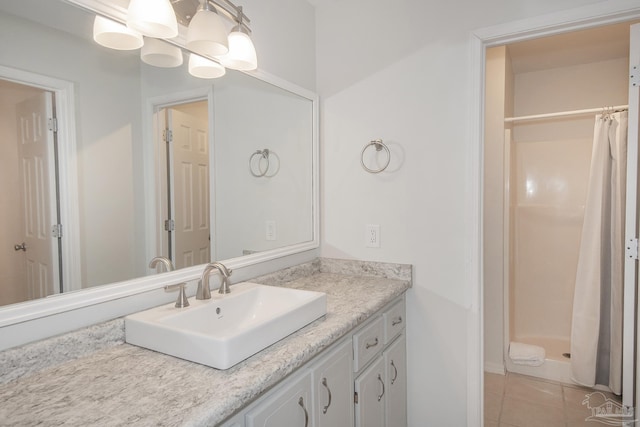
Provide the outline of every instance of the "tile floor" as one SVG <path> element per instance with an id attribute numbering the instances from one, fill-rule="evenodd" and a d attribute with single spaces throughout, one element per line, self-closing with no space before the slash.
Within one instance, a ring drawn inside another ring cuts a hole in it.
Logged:
<path id="1" fill-rule="evenodd" d="M 485 401 L 484 405 L 485 417 L 484 427 L 573 427 L 584 426 L 597 427 L 606 425 L 597 420 L 586 421 L 592 414 L 590 409 L 581 403 L 595 390 L 564 384 L 511 373 L 504 375 L 485 373 Z M 619 402 L 619 397 L 603 392 L 606 398 L 611 398 Z M 595 396 L 588 400 L 591 403 L 601 396 Z"/>

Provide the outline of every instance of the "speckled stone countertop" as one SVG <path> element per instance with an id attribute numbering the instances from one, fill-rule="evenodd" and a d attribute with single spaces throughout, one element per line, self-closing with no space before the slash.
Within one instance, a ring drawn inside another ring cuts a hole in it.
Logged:
<path id="1" fill-rule="evenodd" d="M 46 341 L 3 352 L 0 356 L 0 362 L 12 368 L 0 373 L 4 380 L 0 382 L 0 425 L 102 425 L 205 426 L 218 425 L 383 307 L 411 287 L 411 266 L 324 259 L 319 260 L 250 280 L 255 282 L 325 292 L 327 296 L 327 315 L 229 369 L 222 371 L 123 343 L 122 319 L 77 332 L 97 342 L 95 351 L 72 355 L 65 361 L 59 361 L 65 351 L 46 351 Z M 26 365 L 33 365 L 38 353 L 42 357 L 57 353 L 56 363 L 49 363 L 34 373 L 22 367 L 22 377 L 6 379 L 7 371 L 21 370 L 18 361 L 27 359 Z M 48 340 L 54 348 L 70 342 L 77 345 L 77 339 L 67 337 Z"/>

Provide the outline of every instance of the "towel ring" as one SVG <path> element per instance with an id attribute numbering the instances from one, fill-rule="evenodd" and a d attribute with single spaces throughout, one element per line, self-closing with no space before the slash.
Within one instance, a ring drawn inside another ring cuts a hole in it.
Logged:
<path id="1" fill-rule="evenodd" d="M 264 149 L 255 151 L 250 157 L 248 162 L 250 172 L 253 176 L 258 178 L 263 177 L 271 178 L 277 174 L 280 168 L 280 161 L 279 157 L 275 152 L 268 149 Z M 273 155 L 277 161 L 277 167 L 273 173 L 267 174 L 272 164 L 271 165 L 270 156 Z M 256 167 L 254 168 L 254 156 L 259 156 Z M 263 159 L 266 163 L 266 167 L 263 168 Z"/>
<path id="2" fill-rule="evenodd" d="M 253 153 L 250 157 L 248 162 L 250 173 L 255 177 L 261 177 L 265 176 L 266 172 L 268 171 L 269 165 L 269 152 L 268 148 L 263 150 L 258 150 Z M 253 162 L 255 156 L 260 156 L 258 160 L 257 167 L 258 172 L 257 173 L 254 171 Z M 266 160 L 266 167 L 263 171 L 262 166 L 262 160 Z"/>
<path id="3" fill-rule="evenodd" d="M 379 173 L 385 170 L 388 166 L 391 158 L 390 151 L 386 144 L 385 145 L 381 139 L 372 140 L 372 141 L 363 147 L 361 154 L 361 165 L 367 172 L 372 173 Z M 364 156 L 366 151 L 370 146 L 374 146 L 376 151 L 382 151 L 383 149 L 386 151 L 387 159 L 385 163 L 381 168 L 377 169 L 372 169 L 366 166 L 364 160 Z"/>

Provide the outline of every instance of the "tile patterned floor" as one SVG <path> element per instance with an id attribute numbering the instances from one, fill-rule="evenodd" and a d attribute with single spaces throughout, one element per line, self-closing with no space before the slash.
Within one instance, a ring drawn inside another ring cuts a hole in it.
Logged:
<path id="1" fill-rule="evenodd" d="M 577 386 L 563 384 L 512 373 L 508 373 L 504 376 L 495 374 L 485 373 L 485 401 L 484 405 L 485 415 L 484 427 L 575 427 L 584 426 L 597 427 L 606 425 L 597 420 L 587 420 L 592 414 L 591 409 L 582 403 L 594 390 Z M 603 392 L 604 398 L 609 398 L 619 402 L 620 398 L 612 394 Z M 599 403 L 598 398 L 602 399 L 601 395 L 594 395 L 589 399 L 589 403 Z"/>

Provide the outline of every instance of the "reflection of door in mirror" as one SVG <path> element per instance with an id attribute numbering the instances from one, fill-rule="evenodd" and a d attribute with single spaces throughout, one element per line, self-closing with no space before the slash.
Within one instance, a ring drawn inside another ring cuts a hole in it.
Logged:
<path id="1" fill-rule="evenodd" d="M 167 146 L 167 171 L 169 190 L 167 200 L 167 221 L 165 221 L 165 230 L 168 236 L 169 257 L 177 268 L 181 268 L 206 263 L 211 260 L 210 248 L 209 187 L 209 138 L 207 114 L 207 101 L 197 101 L 164 108 L 160 115 L 165 119 L 165 132 L 163 132 Z"/>
<path id="2" fill-rule="evenodd" d="M 0 216 L 3 230 L 0 234 L 1 249 L 0 254 L 1 271 L 0 276 L 0 305 L 40 298 L 60 292 L 61 283 L 58 233 L 52 233 L 52 227 L 58 224 L 56 185 L 55 144 L 52 122 L 53 117 L 53 93 L 41 89 L 10 82 L 2 81 L 0 88 L 1 131 L 4 136 L 1 176 L 4 187 L 3 195 L 6 199 L 0 205 Z"/>

